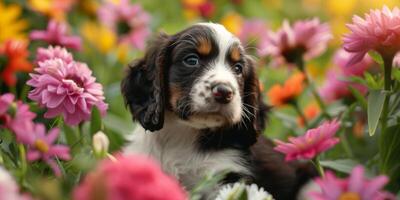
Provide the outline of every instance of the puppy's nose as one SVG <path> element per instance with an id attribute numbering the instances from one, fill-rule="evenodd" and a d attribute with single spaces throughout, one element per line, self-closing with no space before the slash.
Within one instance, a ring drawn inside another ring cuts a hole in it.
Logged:
<path id="1" fill-rule="evenodd" d="M 233 90 L 231 86 L 227 84 L 223 83 L 217 83 L 212 86 L 212 93 L 214 97 L 215 100 L 219 103 L 226 104 L 230 102 L 232 100 L 233 96 Z"/>

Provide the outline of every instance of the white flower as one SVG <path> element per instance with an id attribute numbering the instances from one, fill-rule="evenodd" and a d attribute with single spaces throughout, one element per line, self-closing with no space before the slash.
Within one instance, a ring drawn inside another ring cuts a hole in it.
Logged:
<path id="1" fill-rule="evenodd" d="M 93 148 L 95 155 L 99 157 L 100 158 L 102 158 L 107 154 L 109 146 L 109 140 L 108 138 L 103 132 L 99 131 L 97 133 L 93 135 Z"/>
<path id="2" fill-rule="evenodd" d="M 18 186 L 12 176 L 1 166 L 0 167 L 0 199 L 3 200 L 25 200 L 29 198 L 20 195 Z"/>
<path id="3" fill-rule="evenodd" d="M 247 200 L 274 200 L 273 197 L 262 188 L 254 184 L 250 185 L 246 185 L 242 183 L 236 183 L 232 185 L 232 184 L 224 186 L 219 192 L 218 197 L 214 200 L 237 200 L 242 196 L 244 192 L 247 192 Z"/>

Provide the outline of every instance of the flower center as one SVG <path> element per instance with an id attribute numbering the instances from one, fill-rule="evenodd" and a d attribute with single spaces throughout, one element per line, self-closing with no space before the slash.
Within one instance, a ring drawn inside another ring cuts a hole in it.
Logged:
<path id="1" fill-rule="evenodd" d="M 306 52 L 306 48 L 302 46 L 298 46 L 298 47 L 284 49 L 282 52 L 282 54 L 285 59 L 288 63 L 296 63 L 297 60 L 301 58 L 302 58 L 303 54 Z"/>
<path id="2" fill-rule="evenodd" d="M 40 139 L 37 139 L 34 144 L 35 148 L 39 150 L 39 151 L 43 153 L 47 153 L 49 149 L 49 148 L 48 144 L 44 141 Z"/>
<path id="3" fill-rule="evenodd" d="M 341 194 L 339 198 L 337 199 L 340 200 L 361 200 L 361 198 L 359 194 L 357 193 L 351 192 L 348 192 Z"/>
<path id="4" fill-rule="evenodd" d="M 131 28 L 127 22 L 126 20 L 120 20 L 119 22 L 118 20 L 117 27 L 117 31 L 118 35 L 122 35 L 126 34 L 130 32 Z"/>

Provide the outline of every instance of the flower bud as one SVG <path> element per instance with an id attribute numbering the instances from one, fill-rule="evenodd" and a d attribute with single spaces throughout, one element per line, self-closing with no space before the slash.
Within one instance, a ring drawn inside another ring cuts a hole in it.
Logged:
<path id="1" fill-rule="evenodd" d="M 93 142 L 92 144 L 94 153 L 97 158 L 103 158 L 107 155 L 109 144 L 109 140 L 107 136 L 101 131 L 100 131 L 93 135 Z"/>

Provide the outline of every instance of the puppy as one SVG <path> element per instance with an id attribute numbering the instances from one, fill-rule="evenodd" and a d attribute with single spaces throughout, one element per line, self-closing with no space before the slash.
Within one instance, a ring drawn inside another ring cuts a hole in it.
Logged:
<path id="1" fill-rule="evenodd" d="M 249 183 L 255 183 L 264 188 L 278 200 L 295 200 L 299 187 L 315 174 L 310 166 L 297 163 L 288 164 L 284 162 L 283 156 L 273 150 L 273 143 L 260 135 L 264 125 L 266 107 L 262 102 L 258 81 L 253 62 L 247 54 L 239 40 L 221 25 L 212 23 L 201 23 L 192 26 L 174 35 L 161 34 L 150 43 L 143 58 L 136 60 L 129 65 L 126 77 L 121 83 L 122 93 L 134 119 L 141 124 L 134 132 L 132 140 L 125 149 L 126 153 L 134 152 L 146 154 L 159 161 L 164 171 L 176 177 L 186 189 L 190 190 L 207 174 L 224 170 L 230 170 L 221 184 L 226 184 L 243 180 Z M 211 192 L 204 199 L 212 199 L 215 193 Z"/>

